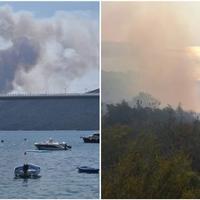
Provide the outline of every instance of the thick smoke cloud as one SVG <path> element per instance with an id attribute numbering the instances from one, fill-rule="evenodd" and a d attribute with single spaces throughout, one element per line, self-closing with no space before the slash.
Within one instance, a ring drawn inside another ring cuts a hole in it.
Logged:
<path id="1" fill-rule="evenodd" d="M 44 91 L 61 92 L 66 88 L 70 87 L 70 83 L 85 74 L 91 70 L 98 70 L 98 24 L 97 20 L 92 20 L 89 16 L 87 12 L 58 12 L 53 16 L 49 18 L 36 18 L 29 12 L 15 12 L 8 6 L 0 7 L 0 92 L 40 92 Z"/>
<path id="2" fill-rule="evenodd" d="M 199 24 L 200 16 L 199 12 L 200 2 L 163 2 L 137 2 L 117 3 L 113 4 L 104 2 L 103 7 L 102 21 L 103 25 L 102 29 L 104 42 L 102 46 L 103 54 L 102 66 L 104 70 L 117 71 L 132 72 L 132 84 L 127 85 L 124 89 L 128 90 L 131 97 L 141 91 L 149 93 L 159 99 L 162 103 L 177 106 L 179 102 L 182 102 L 183 106 L 188 109 L 200 110 L 200 88 L 199 84 L 200 74 L 200 31 Z"/>

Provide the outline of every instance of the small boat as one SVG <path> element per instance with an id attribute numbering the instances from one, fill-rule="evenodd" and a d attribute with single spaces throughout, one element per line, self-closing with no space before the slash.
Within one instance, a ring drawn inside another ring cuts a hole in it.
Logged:
<path id="1" fill-rule="evenodd" d="M 99 173 L 99 169 L 86 166 L 80 166 L 82 167 L 78 167 L 78 172 L 81 173 L 87 173 L 91 174 L 95 173 L 95 174 Z"/>
<path id="2" fill-rule="evenodd" d="M 81 137 L 85 143 L 99 143 L 99 133 L 96 133 L 87 137 Z"/>
<path id="3" fill-rule="evenodd" d="M 25 164 L 22 166 L 16 167 L 14 170 L 15 177 L 18 178 L 39 178 L 40 176 L 40 167 L 32 164 Z"/>
<path id="4" fill-rule="evenodd" d="M 71 146 L 68 145 L 64 142 L 60 143 L 58 142 L 54 142 L 53 139 L 50 138 L 48 141 L 41 143 L 36 143 L 34 144 L 38 150 L 67 150 L 71 149 Z"/>

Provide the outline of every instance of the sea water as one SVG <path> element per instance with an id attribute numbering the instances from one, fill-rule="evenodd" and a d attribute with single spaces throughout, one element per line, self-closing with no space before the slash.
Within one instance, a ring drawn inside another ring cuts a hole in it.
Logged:
<path id="1" fill-rule="evenodd" d="M 0 144 L 0 198 L 30 198 L 28 199 L 46 198 L 50 199 L 58 198 L 62 199 L 83 198 L 87 199 L 92 198 L 99 198 L 99 174 L 90 174 L 78 173 L 77 167 L 82 166 L 87 166 L 99 168 L 99 144 L 92 144 L 84 143 L 80 137 L 89 135 L 94 133 L 94 131 L 0 131 L 0 140 L 4 140 L 4 142 Z M 14 176 L 14 167 L 22 165 L 26 162 L 41 166 L 41 177 L 37 179 L 16 179 Z M 73 147 L 71 150 L 63 151 L 36 151 L 30 152 L 36 149 L 34 145 L 35 142 L 42 142 L 47 140 L 52 137 L 55 141 L 64 142 Z M 23 153 L 28 150 L 26 155 Z M 28 139 L 25 142 L 24 138 Z"/>

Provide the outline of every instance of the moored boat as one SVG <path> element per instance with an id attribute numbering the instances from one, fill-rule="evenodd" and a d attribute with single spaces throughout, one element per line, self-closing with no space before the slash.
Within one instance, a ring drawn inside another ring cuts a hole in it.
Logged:
<path id="1" fill-rule="evenodd" d="M 99 133 L 95 133 L 95 134 L 85 137 L 81 137 L 85 143 L 99 143 Z"/>
<path id="2" fill-rule="evenodd" d="M 85 173 L 94 174 L 95 172 L 95 174 L 98 173 L 99 173 L 99 169 L 86 166 L 80 166 L 82 167 L 78 167 L 78 172 L 81 173 Z"/>
<path id="3" fill-rule="evenodd" d="M 36 143 L 34 144 L 38 150 L 67 150 L 71 149 L 71 146 L 68 145 L 64 142 L 61 143 L 53 141 L 54 140 L 50 138 L 48 141 L 40 143 Z"/>
<path id="4" fill-rule="evenodd" d="M 40 177 L 40 167 L 36 165 L 30 164 L 24 164 L 24 165 L 16 167 L 14 170 L 14 173 L 16 178 L 36 178 Z"/>

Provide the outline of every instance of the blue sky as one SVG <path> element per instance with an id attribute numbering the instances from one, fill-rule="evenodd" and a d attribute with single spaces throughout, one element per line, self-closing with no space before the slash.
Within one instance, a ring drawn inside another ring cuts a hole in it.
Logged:
<path id="1" fill-rule="evenodd" d="M 72 2 L 73 1 L 66 2 L 60 1 L 62 2 L 56 1 L 58 2 L 53 2 L 49 1 L 51 2 L 0 2 L 0 6 L 6 5 L 10 5 L 12 7 L 14 11 L 22 11 L 20 10 L 31 11 L 35 16 L 36 17 L 49 17 L 53 15 L 57 11 L 89 11 L 89 12 L 94 19 L 98 19 L 99 15 L 99 2 L 80 2 L 82 1 Z"/>

